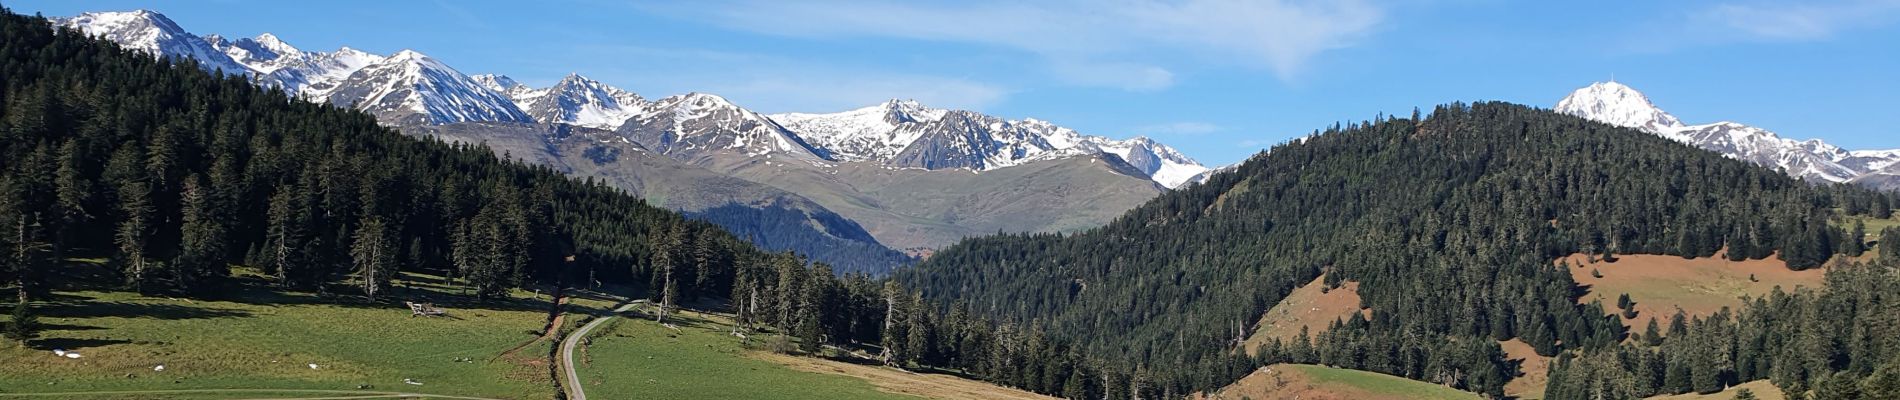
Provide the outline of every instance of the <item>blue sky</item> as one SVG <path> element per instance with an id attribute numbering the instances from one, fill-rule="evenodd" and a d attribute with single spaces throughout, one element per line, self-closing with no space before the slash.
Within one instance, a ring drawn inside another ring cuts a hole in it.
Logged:
<path id="1" fill-rule="evenodd" d="M 889 98 L 914 98 L 929 105 L 1048 120 L 1092 134 L 1116 137 L 1148 135 L 1211 165 L 1232 163 L 1265 147 L 1340 121 L 1362 120 L 1452 101 L 1502 100 L 1549 107 L 1572 89 L 1615 76 L 1690 124 L 1730 120 L 1767 128 L 1792 138 L 1820 138 L 1851 149 L 1900 147 L 1900 0 L 1560 2 L 1556 1 L 1416 0 L 1177 0 L 874 2 L 846 0 L 799 1 L 757 0 L 669 2 L 543 1 L 528 3 L 476 1 L 254 1 L 12 0 L 4 3 L 15 11 L 60 16 L 86 11 L 150 9 L 164 13 L 193 33 L 249 36 L 268 31 L 305 50 L 332 50 L 343 45 L 387 55 L 408 47 L 431 55 L 466 73 L 501 73 L 540 87 L 573 71 L 654 98 L 692 91 L 715 93 L 761 112 L 830 112 L 870 105 Z"/>

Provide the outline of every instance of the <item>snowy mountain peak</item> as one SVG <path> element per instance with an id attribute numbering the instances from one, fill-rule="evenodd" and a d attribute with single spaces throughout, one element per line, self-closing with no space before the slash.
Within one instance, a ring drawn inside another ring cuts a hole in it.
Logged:
<path id="1" fill-rule="evenodd" d="M 630 119 L 645 112 L 649 103 L 637 94 L 605 84 L 575 73 L 565 76 L 553 86 L 543 89 L 530 89 L 504 76 L 478 76 L 477 80 L 492 89 L 507 94 L 518 106 L 537 121 L 547 123 L 560 123 L 605 129 L 616 129 Z"/>
<path id="2" fill-rule="evenodd" d="M 526 86 L 507 76 L 496 74 L 478 74 L 470 77 L 485 87 L 496 92 L 507 93 L 517 88 Z"/>
<path id="3" fill-rule="evenodd" d="M 216 34 L 204 36 L 205 41 L 238 63 L 260 75 L 266 75 L 281 69 L 308 63 L 314 58 L 322 55 L 308 54 L 268 33 L 252 38 L 241 38 L 233 41 Z"/>
<path id="4" fill-rule="evenodd" d="M 507 97 L 494 91 L 434 58 L 413 50 L 403 50 L 387 58 L 361 68 L 328 94 L 327 101 L 340 106 L 357 108 L 376 114 L 380 118 L 400 124 L 422 123 L 433 124 L 479 121 L 514 122 L 535 122 Z"/>
<path id="5" fill-rule="evenodd" d="M 265 48 L 280 54 L 288 54 L 301 53 L 301 50 L 283 41 L 273 34 L 267 32 L 259 35 L 251 39 L 253 41 L 261 45 Z"/>
<path id="6" fill-rule="evenodd" d="M 1875 152 L 1851 152 L 1817 139 L 1801 141 L 1784 138 L 1768 130 L 1730 121 L 1722 121 L 1698 125 L 1685 125 L 1669 114 L 1656 107 L 1641 93 L 1625 85 L 1611 82 L 1594 84 L 1576 91 L 1556 105 L 1557 111 L 1609 124 L 1637 129 L 1734 158 L 1781 170 L 1795 177 L 1809 180 L 1831 182 L 1846 182 L 1900 161 L 1900 155 Z"/>
<path id="7" fill-rule="evenodd" d="M 87 35 L 118 43 L 125 48 L 147 52 L 159 56 L 195 60 L 206 70 L 219 70 L 233 74 L 244 74 L 250 71 L 200 37 L 185 30 L 163 14 L 147 10 L 137 10 L 124 12 L 88 12 L 69 18 L 54 18 L 53 23 L 58 26 L 77 30 Z"/>
<path id="8" fill-rule="evenodd" d="M 623 123 L 617 132 L 649 148 L 675 157 L 692 158 L 712 152 L 736 152 L 752 157 L 768 157 L 779 156 L 816 163 L 826 159 L 821 149 L 814 147 L 774 120 L 734 104 L 717 95 L 695 92 L 686 94 L 666 97 L 647 105 L 644 110 Z"/>
<path id="9" fill-rule="evenodd" d="M 1555 111 L 1578 116 L 1614 125 L 1644 130 L 1653 133 L 1660 133 L 1684 126 L 1677 118 L 1658 108 L 1642 93 L 1626 85 L 1612 81 L 1610 82 L 1598 82 L 1576 90 L 1556 104 Z"/>

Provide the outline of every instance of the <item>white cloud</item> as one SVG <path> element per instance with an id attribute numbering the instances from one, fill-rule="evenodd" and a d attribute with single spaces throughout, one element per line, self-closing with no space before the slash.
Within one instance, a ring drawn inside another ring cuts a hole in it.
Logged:
<path id="1" fill-rule="evenodd" d="M 574 52 L 625 55 L 640 59 L 641 63 L 609 63 L 581 66 L 592 78 L 655 98 L 687 92 L 716 93 L 752 110 L 768 113 L 787 112 L 835 112 L 871 105 L 894 98 L 914 99 L 931 106 L 981 111 L 1006 99 L 1012 91 L 1002 86 L 964 78 L 892 72 L 834 65 L 816 61 L 762 54 L 713 50 L 614 44 L 575 44 Z M 540 76 L 526 76 L 524 82 L 555 82 L 575 65 L 556 65 L 540 71 Z"/>
<path id="2" fill-rule="evenodd" d="M 1135 128 L 1136 133 L 1144 135 L 1167 135 L 1186 136 L 1199 135 L 1216 132 L 1221 130 L 1220 126 L 1209 123 L 1201 122 L 1174 122 L 1163 124 L 1149 125 Z"/>
<path id="3" fill-rule="evenodd" d="M 913 99 L 933 107 L 981 110 L 1002 101 L 1009 91 L 996 86 L 954 78 L 914 75 L 866 73 L 829 74 L 796 73 L 784 75 L 761 76 L 730 83 L 712 83 L 707 90 L 738 101 L 746 102 L 745 106 L 764 112 L 833 112 L 871 105 L 894 98 Z"/>
<path id="4" fill-rule="evenodd" d="M 1692 18 L 1697 23 L 1759 39 L 1798 41 L 1827 39 L 1844 30 L 1857 29 L 1891 22 L 1900 16 L 1900 0 L 1855 0 L 1851 1 L 1823 1 L 1784 3 L 1757 2 L 1720 4 L 1694 14 Z"/>
<path id="5" fill-rule="evenodd" d="M 857 0 L 832 0 L 791 2 L 772 0 L 739 0 L 717 4 L 698 2 L 685 6 L 654 6 L 684 18 L 704 19 L 731 28 L 776 35 L 823 38 L 880 37 L 964 43 L 1004 48 L 1038 55 L 1057 79 L 1073 84 L 1139 90 L 1163 89 L 1173 83 L 1175 75 L 1163 66 L 1186 54 L 1198 60 L 1268 68 L 1284 80 L 1295 76 L 1309 59 L 1327 50 L 1349 46 L 1369 34 L 1383 18 L 1382 10 L 1362 0 L 1144 0 L 1066 1 L 1033 4 L 993 1 L 966 3 L 886 3 Z"/>

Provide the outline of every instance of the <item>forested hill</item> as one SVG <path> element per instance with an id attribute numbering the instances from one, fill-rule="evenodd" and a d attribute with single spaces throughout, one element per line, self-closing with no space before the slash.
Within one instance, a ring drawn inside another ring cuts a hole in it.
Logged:
<path id="1" fill-rule="evenodd" d="M 707 223 L 692 222 L 600 184 L 570 179 L 549 169 L 500 160 L 486 149 L 404 136 L 380 126 L 364 113 L 292 99 L 281 91 L 261 89 L 240 78 L 210 74 L 185 61 L 159 59 L 70 31 L 56 33 L 44 19 L 5 13 L 0 18 L 0 168 L 0 217 L 5 222 L 7 259 L 0 276 L 29 286 L 68 256 L 109 258 L 123 273 L 128 285 L 147 292 L 201 292 L 229 274 L 228 264 L 254 265 L 286 287 L 317 289 L 346 279 L 371 294 L 400 268 L 438 272 L 469 282 L 487 297 L 532 280 L 548 282 L 564 277 L 625 281 L 653 275 L 655 260 L 692 260 L 673 279 L 724 296 L 735 260 L 759 255 L 754 248 Z"/>
<path id="2" fill-rule="evenodd" d="M 1293 361 L 1336 364 L 1438 382 L 1496 395 L 1509 372 L 1492 341 L 1463 338 L 1522 338 L 1548 355 L 1565 348 L 1599 348 L 1620 342 L 1625 328 L 1600 305 L 1577 306 L 1575 281 L 1553 260 L 1572 253 L 1652 253 L 1710 257 L 1726 246 L 1733 257 L 1784 257 L 1792 268 L 1812 268 L 1839 251 L 1858 253 L 1859 243 L 1825 222 L 1834 211 L 1887 214 L 1895 199 L 1859 188 L 1811 186 L 1770 170 L 1639 132 L 1521 105 L 1483 103 L 1439 106 L 1426 118 L 1391 118 L 1339 127 L 1279 147 L 1207 182 L 1163 195 L 1098 229 L 1072 235 L 1010 234 L 965 240 L 896 277 L 942 307 L 962 308 L 1044 326 L 1050 336 L 1078 342 L 1094 356 L 1150 371 L 1179 390 L 1211 388 L 1231 382 L 1256 364 L 1234 360 L 1236 347 L 1263 313 L 1295 287 L 1326 272 L 1329 285 L 1354 280 L 1372 316 L 1317 337 L 1319 351 L 1297 343 L 1263 352 L 1271 357 L 1299 354 Z"/>

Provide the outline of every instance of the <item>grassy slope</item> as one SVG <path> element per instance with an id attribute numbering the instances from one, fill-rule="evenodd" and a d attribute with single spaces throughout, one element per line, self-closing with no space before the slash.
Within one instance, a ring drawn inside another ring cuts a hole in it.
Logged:
<path id="1" fill-rule="evenodd" d="M 1767 380 L 1758 380 L 1744 383 L 1721 392 L 1706 395 L 1696 394 L 1687 394 L 1667 396 L 1659 396 L 1648 398 L 1652 400 L 1723 400 L 1732 399 L 1740 389 L 1750 389 L 1759 400 L 1782 400 L 1786 398 L 1782 391 Z"/>
<path id="2" fill-rule="evenodd" d="M 703 314 L 688 312 L 671 321 L 681 329 L 676 331 L 647 319 L 631 318 L 611 322 L 593 337 L 576 362 L 589 396 L 606 399 L 658 398 L 679 399 L 902 399 L 911 397 L 882 392 L 870 383 L 856 378 L 791 370 L 773 362 L 747 357 L 748 350 L 716 318 Z"/>
<path id="3" fill-rule="evenodd" d="M 1371 372 L 1298 364 L 1276 364 L 1256 372 L 1212 394 L 1200 396 L 1209 399 L 1290 399 L 1294 398 L 1314 400 L 1392 400 L 1407 399 L 1430 400 L 1454 400 L 1476 399 L 1477 395 L 1434 384 Z"/>
<path id="4" fill-rule="evenodd" d="M 224 300 L 197 300 L 145 297 L 126 292 L 78 288 L 56 291 L 56 297 L 35 304 L 47 329 L 31 348 L 0 347 L 0 393 L 172 389 L 240 388 L 357 390 L 361 384 L 379 390 L 512 398 L 551 398 L 545 360 L 547 342 L 532 343 L 513 356 L 489 361 L 505 350 L 535 339 L 545 322 L 546 298 L 473 305 L 468 298 L 432 289 L 397 289 L 391 299 L 428 299 L 448 309 L 453 318 L 413 318 L 400 302 L 367 303 L 350 299 L 323 299 L 309 294 L 281 292 L 247 284 L 219 296 Z M 55 357 L 52 347 L 81 352 L 83 359 Z M 422 386 L 404 384 L 404 378 L 423 382 Z M 456 362 L 465 356 L 474 362 Z M 153 371 L 161 363 L 167 370 Z"/>

